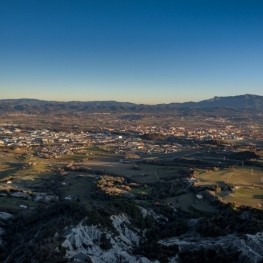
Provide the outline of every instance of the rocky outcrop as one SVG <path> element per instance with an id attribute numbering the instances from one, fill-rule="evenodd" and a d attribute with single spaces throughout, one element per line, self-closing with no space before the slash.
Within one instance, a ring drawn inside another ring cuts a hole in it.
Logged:
<path id="1" fill-rule="evenodd" d="M 70 259 L 79 260 L 79 262 L 84 262 L 85 260 L 89 260 L 94 263 L 104 262 L 106 263 L 123 262 L 146 263 L 157 262 L 159 261 L 151 261 L 145 257 L 132 254 L 133 248 L 138 247 L 141 236 L 140 231 L 132 227 L 128 218 L 125 214 L 121 214 L 117 215 L 112 215 L 110 218 L 112 222 L 113 231 L 103 229 L 98 226 L 91 225 L 91 226 L 86 225 L 82 222 L 66 231 L 65 239 L 61 246 L 66 249 L 66 257 Z M 111 245 L 105 249 L 104 243 L 106 241 Z"/>

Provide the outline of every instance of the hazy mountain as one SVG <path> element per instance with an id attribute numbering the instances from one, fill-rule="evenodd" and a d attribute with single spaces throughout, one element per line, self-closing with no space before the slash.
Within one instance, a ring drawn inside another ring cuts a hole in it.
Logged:
<path id="1" fill-rule="evenodd" d="M 32 99 L 6 99 L 0 100 L 0 111 L 41 112 L 64 111 L 78 111 L 101 112 L 168 112 L 181 109 L 211 109 L 219 108 L 239 110 L 263 111 L 263 96 L 246 94 L 246 95 L 223 97 L 216 97 L 198 102 L 188 102 L 180 103 L 160 104 L 154 105 L 138 104 L 126 102 L 106 101 L 90 101 L 86 102 L 74 101 L 65 102 L 53 101 L 48 101 Z"/>
<path id="2" fill-rule="evenodd" d="M 214 107 L 225 108 L 244 109 L 259 110 L 259 111 L 263 109 L 263 96 L 260 96 L 247 94 L 245 95 L 234 96 L 224 97 L 215 97 L 211 99 L 207 100 L 205 100 L 195 103 L 184 103 L 180 104 L 186 106 L 184 107 L 199 108 L 216 108 Z"/>

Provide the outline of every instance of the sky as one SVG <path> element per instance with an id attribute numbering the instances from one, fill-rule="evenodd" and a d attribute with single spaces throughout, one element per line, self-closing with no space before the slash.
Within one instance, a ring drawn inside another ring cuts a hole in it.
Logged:
<path id="1" fill-rule="evenodd" d="M 100 100 L 112 100 L 151 104 L 201 100 L 217 96 L 229 96 L 245 94 L 263 95 L 263 1 L 257 0 L 112 0 L 0 0 L 0 99 L 13 98 L 31 98 L 68 101 L 75 100 L 87 101 Z"/>

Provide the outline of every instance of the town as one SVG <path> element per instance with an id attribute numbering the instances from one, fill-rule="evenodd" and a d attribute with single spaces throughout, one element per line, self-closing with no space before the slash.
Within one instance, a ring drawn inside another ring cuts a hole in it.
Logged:
<path id="1" fill-rule="evenodd" d="M 218 115 L 194 113 L 184 116 L 180 114 L 124 113 L 57 113 L 38 115 L 12 112 L 3 114 L 0 124 L 0 216 L 3 241 L 13 228 L 16 218 L 23 218 L 24 222 L 44 213 L 46 218 L 52 218 L 51 213 L 67 223 L 68 213 L 75 218 L 80 218 L 84 210 L 89 216 L 90 224 L 97 225 L 113 223 L 116 231 L 122 231 L 117 226 L 119 221 L 130 232 L 134 223 L 136 227 L 146 227 L 153 246 L 157 244 L 160 251 L 167 250 L 164 257 L 167 259 L 170 246 L 188 250 L 176 239 L 166 239 L 172 234 L 186 241 L 191 230 L 185 223 L 196 218 L 195 227 L 200 235 L 218 235 L 226 226 L 221 222 L 210 222 L 210 228 L 204 228 L 208 221 L 221 216 L 222 211 L 228 211 L 226 216 L 230 218 L 242 217 L 245 225 L 260 231 L 260 214 L 262 210 L 263 176 L 263 144 L 261 119 L 252 114 L 236 119 L 226 114 Z M 77 260 L 81 247 L 72 248 L 67 239 L 60 242 L 66 236 L 62 233 L 50 245 L 55 252 L 51 256 L 70 260 Z M 103 248 L 95 248 L 101 251 L 99 256 L 92 256 L 94 262 L 99 262 L 105 253 L 119 253 L 120 237 L 103 233 L 110 238 L 104 238 Z M 141 246 L 136 241 L 130 245 L 137 249 L 139 254 L 147 256 L 151 251 L 145 252 L 147 241 Z M 155 235 L 153 228 L 158 226 L 170 235 Z M 126 258 L 136 262 L 128 248 L 125 248 Z M 233 233 L 234 229 L 229 224 L 225 235 Z M 138 232 L 130 240 L 143 240 Z M 85 252 L 82 256 L 85 260 L 91 257 Z M 196 239 L 196 248 L 203 239 Z M 156 259 L 163 263 L 161 254 Z M 227 253 L 219 242 L 218 247 Z M 11 244 L 16 244 L 15 239 L 10 239 Z M 143 257 L 144 262 L 153 262 Z M 247 222 L 250 217 L 255 221 Z M 110 243 L 118 244 L 114 248 Z M 55 213 L 60 210 L 62 214 Z M 243 215 L 249 213 L 249 217 Z"/>

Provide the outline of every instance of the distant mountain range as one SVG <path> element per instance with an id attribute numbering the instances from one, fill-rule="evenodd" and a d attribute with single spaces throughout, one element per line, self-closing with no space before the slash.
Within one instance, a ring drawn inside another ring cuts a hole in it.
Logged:
<path id="1" fill-rule="evenodd" d="M 86 102 L 74 101 L 65 102 L 40 100 L 34 99 L 6 99 L 0 100 L 0 112 L 7 112 L 14 111 L 31 113 L 40 112 L 46 113 L 50 112 L 67 111 L 103 112 L 171 112 L 179 110 L 195 109 L 193 110 L 201 109 L 205 110 L 218 108 L 236 110 L 256 111 L 258 112 L 263 111 L 263 96 L 247 94 L 245 95 L 222 97 L 216 97 L 198 102 L 193 102 L 175 103 L 151 105 L 130 103 L 128 102 L 104 101 L 90 101 Z"/>

